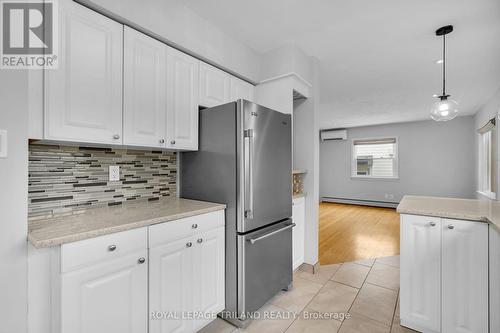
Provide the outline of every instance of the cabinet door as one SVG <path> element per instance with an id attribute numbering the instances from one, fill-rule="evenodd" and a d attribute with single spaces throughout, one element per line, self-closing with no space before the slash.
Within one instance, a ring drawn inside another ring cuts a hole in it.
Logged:
<path id="1" fill-rule="evenodd" d="M 148 325 L 147 280 L 148 268 L 147 261 L 141 264 L 138 258 L 146 258 L 147 253 L 145 249 L 110 261 L 90 266 L 74 271 L 63 273 L 61 279 L 62 286 L 61 293 L 61 333 L 68 333 L 77 332 L 82 333 L 146 333 Z"/>
<path id="2" fill-rule="evenodd" d="M 199 66 L 199 61 L 192 57 L 176 50 L 168 47 L 167 67 L 167 147 L 172 149 L 193 150 L 198 150 L 198 100 L 199 76 L 198 72 Z"/>
<path id="3" fill-rule="evenodd" d="M 191 332 L 192 328 L 192 321 L 183 319 L 183 316 L 193 312 L 193 246 L 192 238 L 188 237 L 180 240 L 166 242 L 165 245 L 157 246 L 150 249 L 149 284 L 149 310 L 150 314 L 149 333 Z M 160 316 L 155 317 L 155 313 Z"/>
<path id="4" fill-rule="evenodd" d="M 484 223 L 446 219 L 442 219 L 442 299 L 442 333 L 458 332 L 465 333 L 488 333 L 488 225 Z"/>
<path id="5" fill-rule="evenodd" d="M 249 101 L 254 101 L 254 91 L 255 87 L 251 84 L 239 79 L 235 77 L 231 77 L 231 100 L 234 101 L 238 99 L 245 99 Z"/>
<path id="6" fill-rule="evenodd" d="M 230 75 L 221 70 L 200 61 L 200 76 L 199 99 L 199 105 L 206 107 L 213 107 L 230 101 Z"/>
<path id="7" fill-rule="evenodd" d="M 223 227 L 197 234 L 195 237 L 195 257 L 193 262 L 194 274 L 194 292 L 195 312 L 204 314 L 203 318 L 195 322 L 195 329 L 201 328 L 212 320 L 216 318 L 217 313 L 221 312 L 225 306 L 225 251 L 224 247 L 225 229 Z"/>
<path id="8" fill-rule="evenodd" d="M 123 26 L 112 20 L 72 1 L 66 0 L 60 2 L 60 28 L 59 32 L 60 44 L 59 69 L 45 71 L 44 137 L 51 140 L 113 144 L 122 144 L 122 84 Z"/>
<path id="9" fill-rule="evenodd" d="M 125 26 L 124 33 L 124 118 L 123 122 L 124 130 L 124 144 L 151 147 L 165 147 L 166 86 L 166 45 L 131 28 Z"/>
<path id="10" fill-rule="evenodd" d="M 292 229 L 293 253 L 293 268 L 294 270 L 300 266 L 304 261 L 304 241 L 305 207 L 305 197 L 293 199 L 292 216 L 292 221 L 297 225 Z"/>
<path id="11" fill-rule="evenodd" d="M 400 315 L 402 325 L 421 331 L 440 331 L 441 324 L 441 222 L 439 218 L 410 215 L 401 215 L 400 228 L 400 253 L 401 266 L 400 287 Z"/>

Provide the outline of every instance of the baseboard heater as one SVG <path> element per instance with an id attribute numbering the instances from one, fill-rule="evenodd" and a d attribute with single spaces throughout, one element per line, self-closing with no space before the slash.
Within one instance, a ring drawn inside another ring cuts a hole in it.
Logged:
<path id="1" fill-rule="evenodd" d="M 395 208 L 397 207 L 399 203 L 395 202 L 376 201 L 372 200 L 352 199 L 345 198 L 327 197 L 322 197 L 321 200 L 323 202 L 339 203 L 348 204 L 358 205 L 373 206 L 378 207 Z"/>

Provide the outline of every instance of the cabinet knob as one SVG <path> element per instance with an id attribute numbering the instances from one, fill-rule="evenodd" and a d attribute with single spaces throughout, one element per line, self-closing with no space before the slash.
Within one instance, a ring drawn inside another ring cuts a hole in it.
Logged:
<path id="1" fill-rule="evenodd" d="M 190 242 L 186 243 L 186 247 L 188 247 L 188 248 L 192 246 L 192 244 L 193 243 Z"/>
<path id="2" fill-rule="evenodd" d="M 111 251 L 115 251 L 117 247 L 116 245 L 110 245 L 109 247 L 108 245 L 108 250 Z"/>
<path id="3" fill-rule="evenodd" d="M 160 143 L 162 144 L 166 141 L 164 139 L 160 139 L 159 142 Z"/>
<path id="4" fill-rule="evenodd" d="M 448 224 L 448 229 L 454 229 L 454 225 L 450 224 L 449 226 Z"/>
<path id="5" fill-rule="evenodd" d="M 144 257 L 140 257 L 138 260 L 138 263 L 141 264 L 145 263 L 145 258 Z"/>
<path id="6" fill-rule="evenodd" d="M 428 224 L 432 227 L 436 226 L 436 223 L 433 221 Z"/>
<path id="7" fill-rule="evenodd" d="M 198 244 L 199 243 L 202 243 L 204 241 L 202 240 L 204 239 L 201 238 L 197 239 Z"/>
<path id="8" fill-rule="evenodd" d="M 171 140 L 170 143 L 171 144 L 173 145 L 177 142 L 175 140 Z"/>
<path id="9" fill-rule="evenodd" d="M 117 140 L 120 139 L 120 135 L 116 134 L 114 136 L 113 134 L 113 139 Z"/>
<path id="10" fill-rule="evenodd" d="M 197 229 L 198 227 L 198 225 L 197 224 L 193 224 L 192 227 L 193 229 Z"/>

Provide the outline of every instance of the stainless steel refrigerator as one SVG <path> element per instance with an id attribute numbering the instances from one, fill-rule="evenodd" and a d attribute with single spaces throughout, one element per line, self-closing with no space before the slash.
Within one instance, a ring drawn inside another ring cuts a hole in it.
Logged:
<path id="1" fill-rule="evenodd" d="M 223 317 L 240 326 L 244 326 L 248 318 L 248 314 L 258 309 L 279 291 L 288 288 L 292 282 L 292 203 L 291 116 L 287 115 L 245 100 L 233 102 L 200 111 L 199 118 L 199 151 L 182 153 L 181 162 L 180 189 L 181 197 L 222 203 L 226 203 L 226 260 L 225 265 L 226 291 L 226 310 Z"/>

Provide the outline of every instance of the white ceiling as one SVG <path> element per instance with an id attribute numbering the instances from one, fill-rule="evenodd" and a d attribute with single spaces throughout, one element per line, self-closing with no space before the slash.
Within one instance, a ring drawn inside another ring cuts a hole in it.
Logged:
<path id="1" fill-rule="evenodd" d="M 321 81 L 321 128 L 346 127 L 429 119 L 430 106 L 437 100 L 431 96 L 441 90 L 441 65 L 435 64 L 436 60 L 441 58 L 442 40 L 434 35 L 434 30 L 442 25 L 453 24 L 456 30 L 447 38 L 448 93 L 459 102 L 461 115 L 473 115 L 495 92 L 500 86 L 500 0 L 384 0 L 380 1 L 360 0 L 185 0 L 190 8 L 228 33 L 239 39 L 260 53 L 294 42 L 309 55 L 320 59 Z"/>

